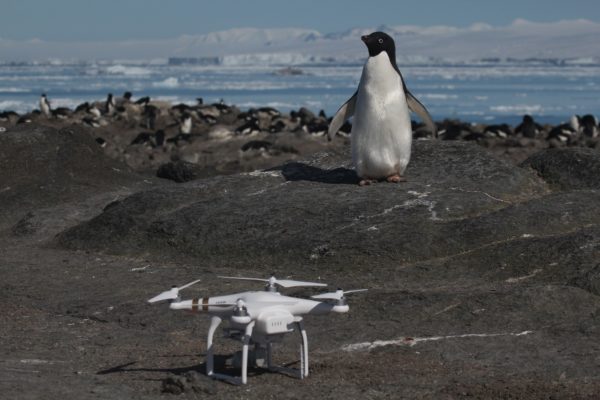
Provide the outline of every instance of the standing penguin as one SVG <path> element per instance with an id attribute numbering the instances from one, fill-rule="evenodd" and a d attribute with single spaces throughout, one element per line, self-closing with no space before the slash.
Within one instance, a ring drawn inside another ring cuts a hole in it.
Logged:
<path id="1" fill-rule="evenodd" d="M 49 100 L 47 98 L 46 94 L 42 94 L 39 101 L 40 105 L 40 109 L 42 112 L 46 117 L 50 117 L 51 115 L 51 108 Z"/>
<path id="2" fill-rule="evenodd" d="M 351 137 L 353 163 L 362 186 L 384 179 L 394 183 L 405 181 L 403 174 L 410 159 L 411 152 L 412 132 L 409 109 L 417 113 L 435 137 L 437 129 L 427 110 L 408 90 L 396 63 L 394 40 L 384 32 L 375 32 L 361 37 L 368 49 L 369 57 L 364 66 L 358 89 L 348 101 L 342 105 L 333 118 L 328 130 L 329 140 L 333 137 L 347 119 L 354 115 Z"/>
<path id="3" fill-rule="evenodd" d="M 116 102 L 114 97 L 112 93 L 108 93 L 106 102 L 105 103 L 105 111 L 106 115 L 111 116 L 115 114 L 116 110 Z"/>

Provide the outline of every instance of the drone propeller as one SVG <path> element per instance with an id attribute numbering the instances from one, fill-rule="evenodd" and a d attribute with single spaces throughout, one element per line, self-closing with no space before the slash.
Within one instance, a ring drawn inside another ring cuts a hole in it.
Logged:
<path id="1" fill-rule="evenodd" d="M 267 282 L 270 287 L 274 287 L 274 285 L 278 285 L 285 288 L 298 287 L 323 287 L 328 285 L 324 283 L 319 283 L 302 281 L 283 279 L 278 279 L 272 276 L 268 279 L 257 278 L 237 277 L 233 277 L 219 276 L 219 278 L 228 279 L 242 280 L 251 281 L 256 281 Z"/>
<path id="2" fill-rule="evenodd" d="M 366 291 L 369 289 L 361 289 L 349 290 L 345 291 L 341 289 L 337 289 L 335 292 L 325 293 L 311 296 L 311 298 L 317 299 L 332 300 L 341 300 L 347 294 Z"/>
<path id="3" fill-rule="evenodd" d="M 151 303 L 168 300 L 173 300 L 177 299 L 179 295 L 179 291 L 200 282 L 200 279 L 195 281 L 191 282 L 179 287 L 173 287 L 169 290 L 165 291 L 147 301 Z"/>

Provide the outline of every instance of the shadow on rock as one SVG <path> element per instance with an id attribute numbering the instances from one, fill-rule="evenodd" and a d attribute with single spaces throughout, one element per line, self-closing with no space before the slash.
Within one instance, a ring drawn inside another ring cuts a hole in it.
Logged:
<path id="1" fill-rule="evenodd" d="M 321 168 L 298 162 L 292 162 L 269 170 L 272 171 L 281 171 L 282 174 L 287 181 L 307 181 L 331 184 L 350 184 L 354 185 L 358 184 L 359 180 L 354 170 L 341 167 L 331 170 L 325 170 Z"/>

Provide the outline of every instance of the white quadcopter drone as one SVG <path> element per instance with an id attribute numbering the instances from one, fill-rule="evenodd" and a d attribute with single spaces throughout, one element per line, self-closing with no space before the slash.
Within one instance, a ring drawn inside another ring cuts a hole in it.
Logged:
<path id="1" fill-rule="evenodd" d="M 361 289 L 345 291 L 339 289 L 335 292 L 315 295 L 310 297 L 321 301 L 285 296 L 277 292 L 277 285 L 285 288 L 298 287 L 323 287 L 327 284 L 283 279 L 279 280 L 273 276 L 268 279 L 233 277 L 219 277 L 226 279 L 231 279 L 267 282 L 264 291 L 250 291 L 215 297 L 186 300 L 181 299 L 179 291 L 200 281 L 194 281 L 180 287 L 174 287 L 148 300 L 149 304 L 169 300 L 171 309 L 208 312 L 212 317 L 207 340 L 206 371 L 208 376 L 235 384 L 247 384 L 248 354 L 249 344 L 255 344 L 253 364 L 257 367 L 266 367 L 270 370 L 291 373 L 302 379 L 309 375 L 307 335 L 303 323 L 303 315 L 324 315 L 331 312 L 344 313 L 349 311 L 345 295 L 351 293 L 364 291 L 368 289 Z M 229 319 L 229 327 L 224 329 L 225 337 L 241 340 L 243 344 L 241 355 L 241 377 L 236 377 L 214 372 L 214 356 L 213 335 L 223 319 Z M 283 335 L 294 331 L 296 328 L 301 335 L 300 360 L 300 369 L 272 366 L 272 344 L 280 341 Z"/>

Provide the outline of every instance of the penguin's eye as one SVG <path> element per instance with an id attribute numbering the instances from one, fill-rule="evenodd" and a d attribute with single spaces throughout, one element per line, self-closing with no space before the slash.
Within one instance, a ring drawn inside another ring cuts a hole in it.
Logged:
<path id="1" fill-rule="evenodd" d="M 379 38 L 378 41 L 381 45 L 383 43 L 383 39 L 381 38 Z"/>

